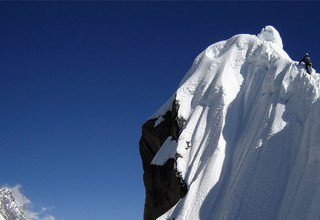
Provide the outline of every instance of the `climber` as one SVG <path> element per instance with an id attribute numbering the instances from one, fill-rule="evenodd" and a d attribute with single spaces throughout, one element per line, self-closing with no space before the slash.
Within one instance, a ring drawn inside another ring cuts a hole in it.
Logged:
<path id="1" fill-rule="evenodd" d="M 310 57 L 308 53 L 306 53 L 304 57 L 300 60 L 298 65 L 302 62 L 304 62 L 307 73 L 310 75 L 311 73 L 312 62 Z"/>

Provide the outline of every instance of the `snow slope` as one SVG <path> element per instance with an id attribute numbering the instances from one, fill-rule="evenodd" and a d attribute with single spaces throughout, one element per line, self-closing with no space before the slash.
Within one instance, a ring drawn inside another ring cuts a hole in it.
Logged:
<path id="1" fill-rule="evenodd" d="M 320 79 L 313 69 L 311 76 L 306 73 L 303 66 L 292 60 L 283 49 L 282 41 L 278 31 L 271 26 L 267 26 L 257 35 L 240 34 L 210 46 L 198 56 L 182 81 L 176 94 L 176 99 L 180 105 L 178 116 L 186 120 L 179 137 L 178 141 L 167 140 L 151 162 L 156 165 L 162 165 L 171 157 L 177 157 L 177 168 L 188 185 L 189 190 L 186 196 L 159 219 L 255 219 L 320 219 L 320 150 L 320 106 L 319 97 Z M 162 114 L 169 109 L 174 96 L 151 117 L 161 119 Z"/>

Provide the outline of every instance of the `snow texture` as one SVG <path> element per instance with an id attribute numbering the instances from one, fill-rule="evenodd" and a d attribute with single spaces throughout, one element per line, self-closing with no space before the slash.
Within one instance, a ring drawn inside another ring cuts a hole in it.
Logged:
<path id="1" fill-rule="evenodd" d="M 319 97 L 320 79 L 313 69 L 312 76 L 307 74 L 303 66 L 292 60 L 283 49 L 281 37 L 275 28 L 267 25 L 257 36 L 244 34 L 237 35 L 227 40 L 211 45 L 196 58 L 191 68 L 182 81 L 176 94 L 179 107 L 178 116 L 186 121 L 177 141 L 166 141 L 153 160 L 153 164 L 162 165 L 168 159 L 178 154 L 176 166 L 188 186 L 189 190 L 185 197 L 163 215 L 159 219 L 249 219 L 320 219 L 320 146 L 320 104 Z M 158 117 L 171 107 L 167 103 L 154 116 Z"/>
<path id="2" fill-rule="evenodd" d="M 168 137 L 164 143 L 162 145 L 158 152 L 153 159 L 151 163 L 151 164 L 158 165 L 164 165 L 168 159 L 169 158 L 174 158 L 176 153 L 176 142 L 175 140 L 171 140 L 172 137 Z"/>

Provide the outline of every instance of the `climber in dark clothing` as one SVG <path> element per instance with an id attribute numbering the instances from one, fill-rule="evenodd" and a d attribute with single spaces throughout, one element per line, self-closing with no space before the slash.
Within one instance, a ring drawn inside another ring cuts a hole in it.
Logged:
<path id="1" fill-rule="evenodd" d="M 308 53 L 306 53 L 304 57 L 300 60 L 298 65 L 302 62 L 304 62 L 307 73 L 310 75 L 311 73 L 312 62 L 310 57 Z"/>

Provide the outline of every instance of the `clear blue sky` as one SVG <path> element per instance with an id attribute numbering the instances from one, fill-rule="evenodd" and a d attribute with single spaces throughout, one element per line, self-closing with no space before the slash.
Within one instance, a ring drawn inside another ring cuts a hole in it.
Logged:
<path id="1" fill-rule="evenodd" d="M 144 189 L 142 179 L 142 169 L 138 144 L 141 132 L 140 125 L 172 95 L 196 56 L 209 45 L 239 33 L 257 34 L 265 26 L 271 23 L 280 33 L 284 43 L 284 48 L 293 59 L 298 60 L 307 52 L 311 55 L 315 68 L 319 67 L 320 49 L 320 2 L 201 2 L 121 2 L 28 2 L 0 2 L 0 156 L 0 184 L 22 184 L 24 192 L 33 202 L 36 209 L 42 206 L 53 207 L 51 214 L 58 220 L 104 220 L 108 219 L 133 220 L 142 219 L 144 202 Z"/>

